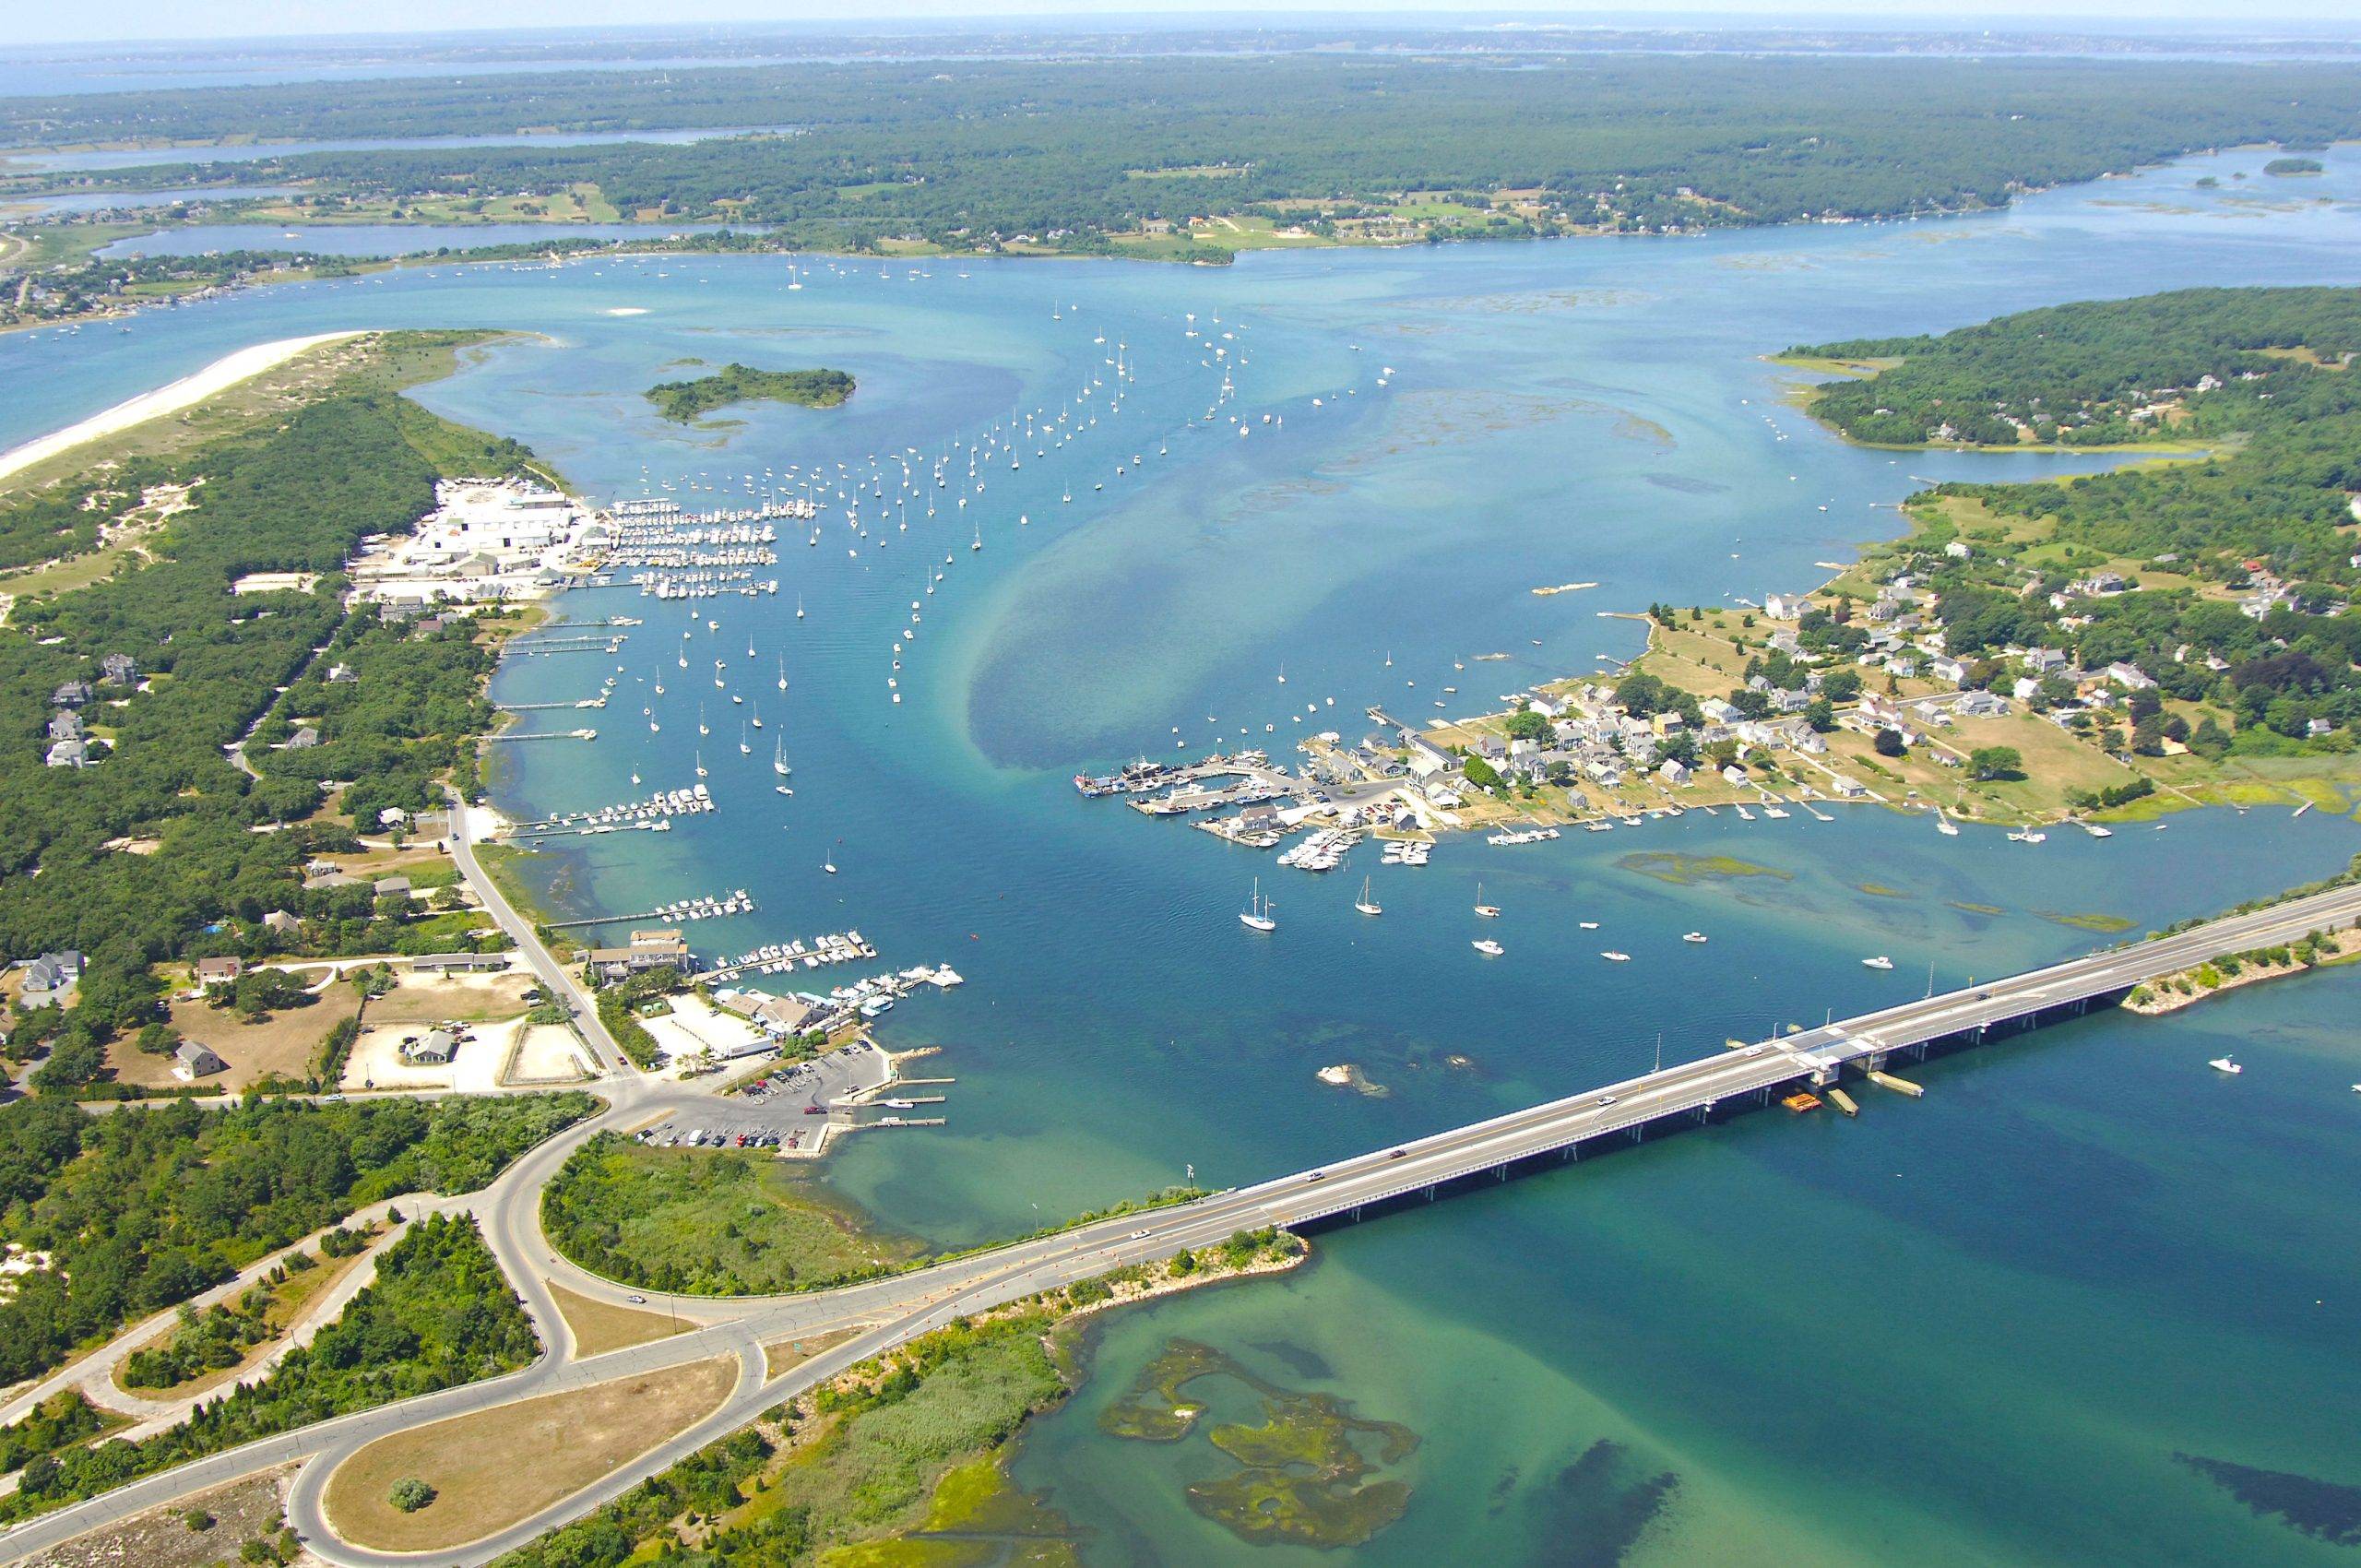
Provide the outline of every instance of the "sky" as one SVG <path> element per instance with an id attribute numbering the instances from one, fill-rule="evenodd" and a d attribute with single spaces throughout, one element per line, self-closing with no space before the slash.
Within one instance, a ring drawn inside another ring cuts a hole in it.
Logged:
<path id="1" fill-rule="evenodd" d="M 450 31 L 462 30 L 827 22 L 854 26 L 896 18 L 1046 16 L 1121 18 L 1141 13 L 1237 17 L 1235 0 L 1213 7 L 1188 0 L 112 0 L 102 7 L 59 6 L 42 0 L 0 0 L 0 47 L 57 43 Z M 2225 31 L 2267 30 L 2270 21 L 2353 22 L 2354 0 L 2272 0 L 2239 6 L 2228 0 L 1678 0 L 1662 6 L 1627 0 L 1585 10 L 1564 0 L 1286 0 L 1280 13 L 1399 13 L 1496 17 L 1517 14 L 1643 25 L 1650 17 L 1685 27 L 1710 14 L 1753 25 L 1807 13 L 1816 21 L 1842 15 L 1868 27 L 2071 30 L 2089 21 L 2155 21 L 2217 24 Z"/>

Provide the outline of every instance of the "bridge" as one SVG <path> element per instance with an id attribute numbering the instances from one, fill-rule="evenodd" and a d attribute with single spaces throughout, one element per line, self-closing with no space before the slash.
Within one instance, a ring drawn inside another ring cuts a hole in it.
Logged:
<path id="1" fill-rule="evenodd" d="M 527 1153 L 482 1192 L 434 1206 L 473 1213 L 548 1350 L 519 1372 L 351 1414 L 203 1457 L 0 1532 L 0 1560 L 12 1560 L 275 1465 L 302 1460 L 287 1514 L 312 1550 L 343 1568 L 403 1568 L 419 1558 L 360 1549 L 338 1538 L 320 1503 L 334 1467 L 376 1437 L 555 1391 L 729 1355 L 738 1361 L 736 1388 L 716 1411 L 572 1497 L 470 1546 L 432 1554 L 436 1562 L 482 1563 L 602 1503 L 778 1403 L 872 1357 L 971 1313 L 1266 1225 L 1303 1228 L 1339 1224 L 1718 1120 L 1799 1088 L 2014 1034 L 2114 1004 L 2135 987 L 2223 956 L 2361 921 L 2361 886 L 2343 886 L 2214 921 L 2172 934 L 1740 1047 L 1435 1134 L 1152 1212 L 1104 1220 L 892 1277 L 809 1294 L 731 1299 L 639 1294 L 570 1264 L 541 1235 L 539 1197 L 543 1185 L 584 1138 L 709 1102 L 694 1090 L 632 1074 L 591 1015 L 582 1022 L 613 1076 L 599 1086 L 611 1109 Z M 551 1292 L 556 1286 L 599 1301 L 676 1310 L 706 1326 L 644 1345 L 583 1357 Z M 764 1345 L 842 1330 L 849 1338 L 776 1377 L 766 1370 Z M 525 950 L 560 995 L 571 994 L 572 980 L 530 941 Z M 501 902 L 494 909 L 529 938 L 531 929 Z"/>

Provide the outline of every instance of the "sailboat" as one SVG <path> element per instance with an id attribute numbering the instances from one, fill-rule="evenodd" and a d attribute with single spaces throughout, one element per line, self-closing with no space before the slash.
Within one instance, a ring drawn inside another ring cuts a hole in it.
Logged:
<path id="1" fill-rule="evenodd" d="M 782 778 L 789 776 L 792 770 L 784 756 L 783 743 L 783 736 L 775 737 L 775 753 L 772 766 L 774 773 Z"/>
<path id="2" fill-rule="evenodd" d="M 764 727 L 759 713 L 759 707 L 758 703 L 752 707 L 752 724 L 754 729 L 758 730 Z"/>
<path id="3" fill-rule="evenodd" d="M 787 690 L 788 682 L 783 671 L 783 656 L 779 661 L 776 685 L 779 691 L 783 693 Z"/>
<path id="4" fill-rule="evenodd" d="M 1937 807 L 1938 831 L 1947 837 L 1956 837 L 1959 832 L 1958 826 L 1946 817 L 1941 809 Z"/>
<path id="5" fill-rule="evenodd" d="M 796 618 L 800 620 L 805 618 L 805 612 L 801 597 L 799 592 L 797 602 Z"/>
<path id="6" fill-rule="evenodd" d="M 745 728 L 742 720 L 742 734 L 739 748 L 742 754 L 751 754 L 751 748 L 745 735 Z"/>
<path id="7" fill-rule="evenodd" d="M 1241 912 L 1239 917 L 1242 924 L 1250 929 L 1265 932 L 1275 931 L 1275 922 L 1269 911 L 1273 906 L 1259 894 L 1259 877 L 1255 882 L 1248 911 Z"/>
<path id="8" fill-rule="evenodd" d="M 701 778 L 707 777 L 708 771 L 701 760 L 701 751 L 693 754 L 695 757 L 695 776 Z"/>
<path id="9" fill-rule="evenodd" d="M 1370 896 L 1370 879 L 1365 877 L 1362 893 L 1355 907 L 1358 912 L 1368 916 L 1377 916 L 1382 913 L 1382 908 Z"/>
<path id="10" fill-rule="evenodd" d="M 1498 918 L 1501 912 L 1499 907 L 1489 904 L 1483 901 L 1482 885 L 1479 880 L 1477 899 L 1474 906 L 1474 912 L 1483 918 Z"/>

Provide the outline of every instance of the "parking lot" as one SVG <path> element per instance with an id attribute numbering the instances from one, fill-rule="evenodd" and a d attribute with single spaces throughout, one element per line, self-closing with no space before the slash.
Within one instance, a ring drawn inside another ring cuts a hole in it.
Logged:
<path id="1" fill-rule="evenodd" d="M 848 1103 L 854 1096 L 880 1088 L 891 1079 L 891 1063 L 884 1051 L 864 1040 L 813 1060 L 777 1069 L 730 1095 L 714 1097 L 708 1104 L 678 1112 L 635 1135 L 648 1146 L 760 1148 L 795 1156 L 817 1151 L 821 1128 L 832 1123 L 841 1127 L 859 1122 L 858 1108 Z"/>

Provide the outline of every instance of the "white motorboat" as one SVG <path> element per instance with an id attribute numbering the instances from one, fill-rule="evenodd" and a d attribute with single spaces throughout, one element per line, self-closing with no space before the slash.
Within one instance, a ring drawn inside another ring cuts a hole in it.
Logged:
<path id="1" fill-rule="evenodd" d="M 2208 1065 L 2221 1073 L 2236 1075 L 2243 1071 L 2242 1065 L 2235 1062 L 2231 1056 L 2225 1055 L 2209 1061 Z"/>
<path id="2" fill-rule="evenodd" d="M 1500 956 L 1505 951 L 1499 942 L 1489 939 L 1476 939 L 1471 944 L 1475 950 L 1489 956 Z"/>
<path id="3" fill-rule="evenodd" d="M 1865 958 L 1860 961 L 1864 967 L 1880 970 L 1892 970 L 1894 967 L 1892 959 L 1886 956 L 1880 955 Z"/>

